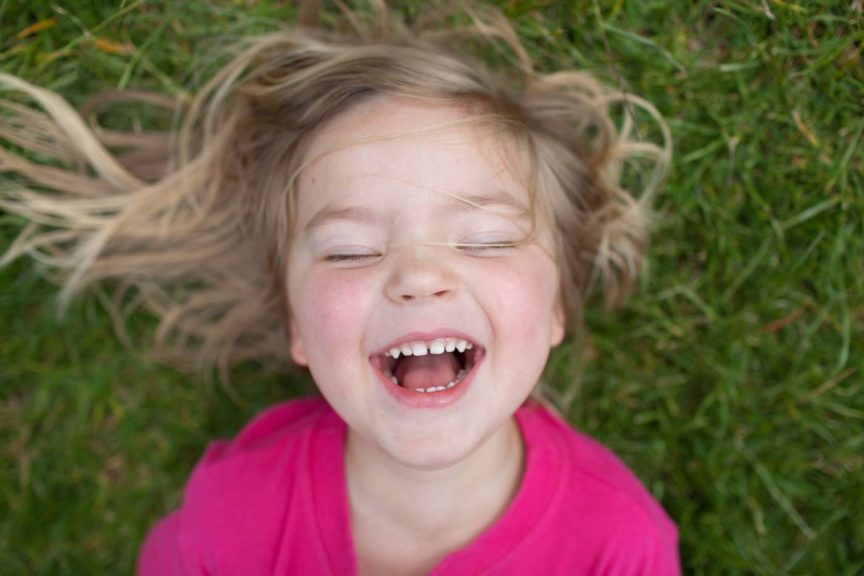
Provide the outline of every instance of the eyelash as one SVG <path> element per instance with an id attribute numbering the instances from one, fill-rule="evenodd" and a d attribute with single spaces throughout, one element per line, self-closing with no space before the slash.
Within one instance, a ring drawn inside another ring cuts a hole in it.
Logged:
<path id="1" fill-rule="evenodd" d="M 515 248 L 518 245 L 514 242 L 491 242 L 485 243 L 479 242 L 477 243 L 461 243 L 456 245 L 457 248 L 466 252 L 483 252 L 493 250 L 502 250 Z"/>
<path id="2" fill-rule="evenodd" d="M 336 263 L 345 262 L 353 262 L 365 260 L 372 258 L 376 258 L 380 256 L 379 254 L 332 254 L 324 257 L 324 261 Z"/>

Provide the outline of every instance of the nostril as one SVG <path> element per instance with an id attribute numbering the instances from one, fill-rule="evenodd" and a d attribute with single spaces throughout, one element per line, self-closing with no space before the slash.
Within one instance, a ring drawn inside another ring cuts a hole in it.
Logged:
<path id="1" fill-rule="evenodd" d="M 446 297 L 452 292 L 448 289 L 443 289 L 431 293 L 431 297 L 435 298 L 439 298 Z M 417 295 L 409 294 L 401 294 L 400 299 L 404 302 L 410 302 L 415 300 L 419 297 Z"/>

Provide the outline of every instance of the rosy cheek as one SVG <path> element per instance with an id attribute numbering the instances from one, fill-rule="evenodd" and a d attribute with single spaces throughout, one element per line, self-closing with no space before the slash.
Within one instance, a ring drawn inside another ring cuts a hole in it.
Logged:
<path id="1" fill-rule="evenodd" d="M 303 297 L 297 299 L 297 306 L 303 309 L 294 311 L 301 323 L 300 329 L 307 343 L 314 346 L 319 350 L 326 350 L 333 353 L 358 345 L 365 323 L 364 319 L 368 305 L 370 279 L 362 274 L 343 271 L 323 271 L 309 277 L 302 289 Z M 316 355 L 314 351 L 310 351 L 312 356 Z"/>
<path id="2" fill-rule="evenodd" d="M 543 336 L 549 332 L 549 324 L 540 321 L 545 318 L 551 322 L 555 306 L 557 276 L 554 267 L 541 260 L 525 260 L 506 270 L 489 268 L 484 283 L 487 289 L 489 299 L 495 306 L 487 309 L 507 310 L 506 315 L 497 317 L 505 319 L 508 330 L 516 330 L 523 335 L 534 334 L 539 342 L 543 341 Z"/>

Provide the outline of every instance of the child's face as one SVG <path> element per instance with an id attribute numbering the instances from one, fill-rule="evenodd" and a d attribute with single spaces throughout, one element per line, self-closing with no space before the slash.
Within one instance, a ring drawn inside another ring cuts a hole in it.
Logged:
<path id="1" fill-rule="evenodd" d="M 418 132 L 465 120 L 463 113 L 438 106 L 421 106 L 389 97 L 363 103 L 329 124 L 312 142 L 307 157 L 314 160 L 300 174 L 287 281 L 292 327 L 291 355 L 298 364 L 307 365 L 321 392 L 356 435 L 400 462 L 414 467 L 438 467 L 464 459 L 502 427 L 532 390 L 543 370 L 550 347 L 560 343 L 564 328 L 557 269 L 550 256 L 553 241 L 547 229 L 538 242 L 510 247 L 482 247 L 521 240 L 531 225 L 523 167 L 506 166 L 497 138 L 479 128 L 454 126 L 422 134 Z M 424 356 L 387 356 L 391 348 L 406 348 L 423 341 L 431 351 Z M 474 346 L 465 353 L 437 353 L 448 338 L 465 339 Z M 474 248 L 454 247 L 456 243 L 478 245 Z"/>

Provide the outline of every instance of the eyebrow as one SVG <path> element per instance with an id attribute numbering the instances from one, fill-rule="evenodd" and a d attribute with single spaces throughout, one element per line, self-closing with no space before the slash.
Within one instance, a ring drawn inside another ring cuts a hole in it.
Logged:
<path id="1" fill-rule="evenodd" d="M 490 194 L 447 195 L 449 201 L 446 206 L 447 209 L 459 211 L 474 209 L 482 209 L 497 206 L 513 209 L 518 212 L 517 217 L 527 216 L 530 212 L 524 203 L 505 191 L 497 191 Z M 343 207 L 332 205 L 328 205 L 319 210 L 310 218 L 305 227 L 306 232 L 321 226 L 330 221 L 339 220 L 358 222 L 368 224 L 382 224 L 385 220 L 384 216 L 373 209 L 357 205 Z"/>
<path id="2" fill-rule="evenodd" d="M 381 224 L 384 220 L 383 216 L 374 210 L 361 206 L 353 206 L 341 207 L 329 205 L 323 208 L 314 214 L 306 224 L 305 229 L 307 232 L 328 222 L 334 220 L 341 220 L 352 221 L 371 224 Z"/>
<path id="3" fill-rule="evenodd" d="M 514 209 L 519 212 L 520 216 L 529 214 L 529 208 L 521 201 L 506 191 L 499 190 L 489 194 L 454 195 L 450 197 L 457 208 L 485 208 L 493 206 L 500 206 Z"/>

